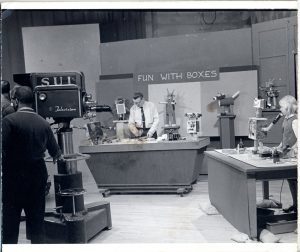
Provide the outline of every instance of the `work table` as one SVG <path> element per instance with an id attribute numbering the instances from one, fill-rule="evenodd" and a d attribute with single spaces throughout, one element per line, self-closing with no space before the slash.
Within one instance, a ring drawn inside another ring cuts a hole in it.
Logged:
<path id="1" fill-rule="evenodd" d="M 205 151 L 206 164 L 208 169 L 208 176 L 209 196 L 211 204 L 235 227 L 241 232 L 248 234 L 252 238 L 257 237 L 258 226 L 257 221 L 256 194 L 256 181 L 263 181 L 263 197 L 267 200 L 269 192 L 268 181 L 273 180 L 277 180 L 293 178 L 297 178 L 297 160 L 287 160 L 281 159 L 280 163 L 273 163 L 273 159 L 264 159 L 251 153 L 237 154 L 232 150 L 223 150 Z"/>
<path id="2" fill-rule="evenodd" d="M 208 137 L 204 137 L 196 140 L 187 140 L 165 141 L 143 141 L 135 139 L 124 139 L 123 141 L 110 143 L 106 143 L 95 145 L 81 145 L 79 148 L 80 152 L 83 153 L 90 152 L 88 153 L 107 152 L 141 151 L 162 150 L 168 150 L 191 149 L 199 149 L 205 146 L 209 145 L 210 142 Z"/>
<path id="3" fill-rule="evenodd" d="M 253 154 L 251 149 L 247 150 L 245 153 L 241 152 L 242 153 L 236 153 L 237 151 L 233 149 L 216 149 L 215 152 L 211 152 L 208 154 L 217 158 L 222 159 L 225 163 L 228 162 L 232 165 L 237 169 L 246 173 L 258 172 L 262 170 L 266 171 L 270 170 L 274 171 L 275 170 L 281 170 L 287 168 L 287 169 L 294 166 L 297 166 L 297 159 L 282 159 L 282 157 L 278 163 L 274 163 L 272 158 L 262 158 L 257 154 Z M 243 163 L 242 167 L 240 162 L 244 162 Z M 223 155 L 218 155 L 217 153 L 221 154 Z"/>
<path id="4" fill-rule="evenodd" d="M 203 169 L 202 163 L 205 151 L 210 142 L 208 137 L 204 137 L 196 140 L 156 141 L 123 140 L 122 142 L 101 144 L 93 146 L 85 145 L 78 146 L 80 152 L 91 156 L 86 162 L 99 188 L 105 189 L 111 193 L 124 193 L 171 192 L 176 192 L 182 194 L 192 191 L 192 185 L 197 179 L 200 173 Z"/>

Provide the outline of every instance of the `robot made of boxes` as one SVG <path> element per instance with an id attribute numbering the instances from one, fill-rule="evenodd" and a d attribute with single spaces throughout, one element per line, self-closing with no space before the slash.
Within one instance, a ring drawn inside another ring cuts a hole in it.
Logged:
<path id="1" fill-rule="evenodd" d="M 162 102 L 159 103 L 164 104 L 166 104 L 166 118 L 165 125 L 168 126 L 174 126 L 176 125 L 175 110 L 175 103 L 176 105 L 174 90 L 171 93 L 167 88 L 167 94 L 166 101 Z"/>

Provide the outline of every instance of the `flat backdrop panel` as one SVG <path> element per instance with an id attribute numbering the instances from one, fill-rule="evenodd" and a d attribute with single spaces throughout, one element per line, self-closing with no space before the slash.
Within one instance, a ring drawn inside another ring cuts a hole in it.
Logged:
<path id="1" fill-rule="evenodd" d="M 26 27 L 22 28 L 22 32 L 24 48 L 25 62 L 25 66 L 26 72 L 45 72 L 68 71 L 81 71 L 85 74 L 86 88 L 87 92 L 95 95 L 95 83 L 99 80 L 100 66 L 99 43 L 100 43 L 99 26 L 98 24 L 89 24 L 87 25 L 73 25 L 53 26 L 31 27 Z"/>
<path id="2" fill-rule="evenodd" d="M 252 65 L 251 27 L 250 28 L 240 29 L 212 32 L 155 38 L 132 40 L 116 42 L 104 43 L 100 45 L 102 74 L 138 73 L 147 72 L 166 72 L 172 70 L 193 69 L 200 69 L 231 66 L 248 65 Z"/>
<path id="3" fill-rule="evenodd" d="M 218 129 L 218 103 L 212 99 L 219 91 L 231 97 L 235 92 L 240 91 L 240 95 L 234 102 L 233 111 L 236 116 L 235 121 L 235 136 L 248 136 L 248 118 L 255 116 L 255 110 L 253 107 L 253 102 L 257 95 L 258 80 L 257 79 L 257 70 L 248 70 L 250 71 L 228 72 L 220 73 L 220 80 L 218 81 L 202 82 L 200 86 L 201 88 L 201 104 L 203 117 L 202 120 L 202 130 L 204 136 L 219 136 Z"/>
<path id="4" fill-rule="evenodd" d="M 82 71 L 85 76 L 85 81 L 86 91 L 92 94 L 94 98 L 96 93 L 95 88 L 95 83 L 99 80 L 100 68 L 99 43 L 100 43 L 99 24 L 90 24 L 86 25 L 76 25 L 54 26 L 30 27 L 22 28 L 26 72 L 46 72 L 69 71 Z M 80 143 L 85 137 L 85 131 L 75 128 L 74 127 L 73 139 L 74 147 L 74 151 L 78 153 L 78 147 Z M 82 119 L 73 119 L 70 124 L 81 127 L 87 122 Z M 89 171 L 85 162 L 81 162 L 80 166 L 81 168 Z"/>
<path id="5" fill-rule="evenodd" d="M 98 24 L 90 24 L 86 25 L 75 25 L 53 26 L 31 27 L 26 27 L 22 28 L 25 60 L 25 66 L 26 72 L 42 72 L 77 71 L 83 72 L 85 76 L 85 84 L 87 93 L 91 93 L 96 100 L 95 83 L 99 80 L 100 68 L 99 43 L 100 43 L 99 26 Z M 85 137 L 84 131 L 75 129 L 77 134 L 74 134 L 74 147 L 78 147 L 81 138 Z M 82 126 L 85 122 L 81 119 L 74 119 L 71 123 L 75 125 Z"/>
<path id="6" fill-rule="evenodd" d="M 201 105 L 200 86 L 200 82 L 191 82 L 187 83 L 180 83 L 158 84 L 154 84 L 148 85 L 148 90 L 149 100 L 155 103 L 157 107 L 159 114 L 159 121 L 160 119 L 158 130 L 159 135 L 163 133 L 163 129 L 161 128 L 165 125 L 166 109 L 166 104 L 160 104 L 160 102 L 166 101 L 167 93 L 167 88 L 171 93 L 174 89 L 175 98 L 176 102 L 175 107 L 175 112 L 176 122 L 180 127 L 179 131 L 181 135 L 186 135 L 186 127 L 187 119 L 184 115 L 188 112 L 201 112 Z"/>
<path id="7" fill-rule="evenodd" d="M 124 79 L 120 79 L 102 80 L 96 84 L 97 100 L 102 104 L 106 104 L 110 106 L 114 109 L 115 109 L 115 102 L 116 98 L 121 97 L 127 99 L 131 102 L 133 93 L 134 93 L 133 84 L 132 78 L 126 78 Z M 117 126 L 112 122 L 117 119 L 110 113 L 97 113 L 97 117 L 104 126 L 109 127 L 113 127 Z M 106 130 L 103 130 L 109 135 L 115 134 L 113 133 L 115 132 L 110 132 Z"/>
<path id="8" fill-rule="evenodd" d="M 186 123 L 187 119 L 183 116 L 187 112 L 198 112 L 202 113 L 201 124 L 201 134 L 204 136 L 219 136 L 218 127 L 219 127 L 218 118 L 219 111 L 217 102 L 212 99 L 218 92 L 224 93 L 228 96 L 232 96 L 235 92 L 240 91 L 240 95 L 235 101 L 233 108 L 234 114 L 236 115 L 235 122 L 235 136 L 248 136 L 248 118 L 255 116 L 255 110 L 253 107 L 253 101 L 256 96 L 257 98 L 257 70 L 248 70 L 250 71 L 228 72 L 220 73 L 220 79 L 217 81 L 184 83 L 156 84 L 148 85 L 149 100 L 156 104 L 160 115 L 159 133 L 161 132 L 165 122 L 165 104 L 160 104 L 159 102 L 164 101 L 167 94 L 167 89 L 174 92 L 176 96 L 176 103 L 175 107 L 176 121 L 180 127 L 179 131 L 182 136 L 186 135 Z"/>
<path id="9" fill-rule="evenodd" d="M 164 37 L 133 40 L 105 43 L 100 44 L 101 70 L 101 75 L 112 75 L 128 73 L 147 73 L 175 71 L 177 70 L 181 71 L 193 69 L 218 69 L 221 67 L 239 66 L 252 65 L 252 57 L 251 28 L 239 29 L 213 32 Z M 142 91 L 145 97 L 148 98 L 148 87 L 143 83 L 133 83 L 134 90 Z"/>

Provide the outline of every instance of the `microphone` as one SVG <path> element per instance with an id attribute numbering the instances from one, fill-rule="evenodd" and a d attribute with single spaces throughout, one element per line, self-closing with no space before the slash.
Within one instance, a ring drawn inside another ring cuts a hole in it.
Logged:
<path id="1" fill-rule="evenodd" d="M 272 122 L 274 124 L 276 124 L 283 115 L 282 113 L 279 113 L 274 119 Z"/>

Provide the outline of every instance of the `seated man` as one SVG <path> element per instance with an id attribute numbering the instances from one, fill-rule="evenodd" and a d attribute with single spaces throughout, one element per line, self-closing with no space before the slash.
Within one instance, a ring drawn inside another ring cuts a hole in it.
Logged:
<path id="1" fill-rule="evenodd" d="M 135 137 L 142 137 L 146 136 L 149 138 L 157 138 L 157 129 L 159 121 L 159 118 L 156 106 L 155 106 L 153 102 L 145 101 L 142 93 L 138 92 L 136 92 L 133 97 L 133 101 L 134 105 L 132 106 L 130 110 L 129 121 L 128 126 L 130 130 Z"/>

